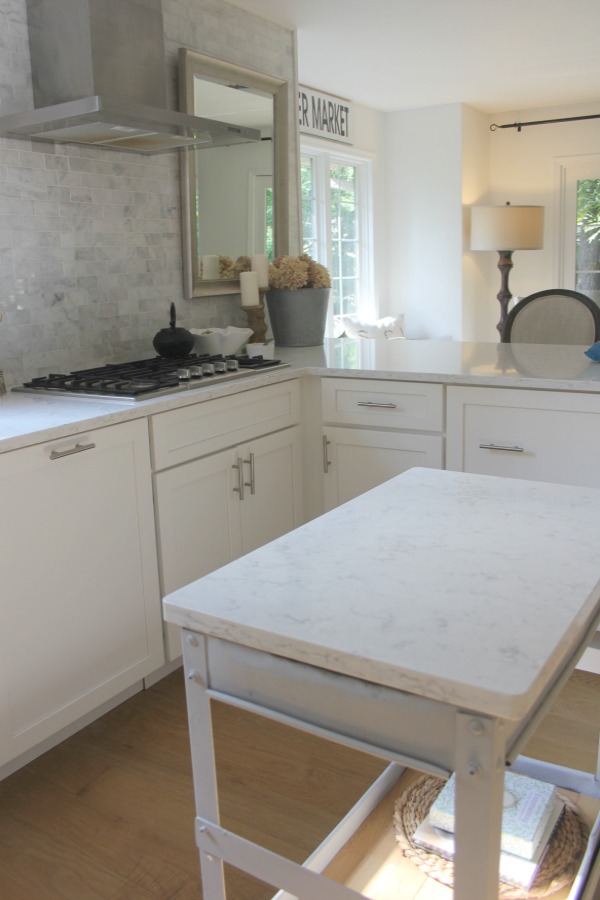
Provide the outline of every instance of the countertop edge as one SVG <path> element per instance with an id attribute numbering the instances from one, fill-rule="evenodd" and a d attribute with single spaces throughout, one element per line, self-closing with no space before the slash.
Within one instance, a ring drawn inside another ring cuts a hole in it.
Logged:
<path id="1" fill-rule="evenodd" d="M 330 339 L 323 346 L 304 348 L 277 348 L 277 356 L 286 364 L 285 368 L 264 370 L 243 378 L 141 401 L 134 401 L 37 395 L 10 391 L 0 398 L 0 454 L 67 437 L 93 429 L 142 418 L 301 377 L 338 378 L 439 384 L 443 386 L 471 386 L 589 394 L 600 394 L 600 365 L 585 360 L 582 347 L 535 345 L 516 345 L 436 341 L 379 341 Z"/>

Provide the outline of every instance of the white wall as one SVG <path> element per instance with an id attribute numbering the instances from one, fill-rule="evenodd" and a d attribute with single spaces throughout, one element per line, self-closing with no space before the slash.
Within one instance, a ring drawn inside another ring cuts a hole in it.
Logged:
<path id="1" fill-rule="evenodd" d="M 498 337 L 496 326 L 499 316 L 499 304 L 493 300 L 499 289 L 492 278 L 493 291 L 490 286 L 490 254 L 470 252 L 470 206 L 487 202 L 489 187 L 489 122 L 484 114 L 467 106 L 463 106 L 462 161 L 462 261 L 461 273 L 462 287 L 462 320 L 461 339 L 466 341 L 479 340 L 497 341 Z"/>
<path id="2" fill-rule="evenodd" d="M 405 334 L 411 338 L 440 338 L 450 336 L 460 340 L 462 321 L 461 272 L 462 241 L 461 166 L 462 108 L 458 103 L 439 107 L 391 113 L 386 116 L 384 164 L 386 173 L 387 209 L 387 290 L 382 307 L 382 315 L 405 312 Z"/>
<path id="3" fill-rule="evenodd" d="M 514 295 L 523 296 L 536 291 L 555 287 L 574 288 L 574 284 L 558 284 L 558 238 L 560 219 L 559 161 L 575 160 L 586 155 L 600 153 L 600 119 L 525 127 L 520 132 L 516 129 L 498 129 L 492 133 L 490 143 L 490 200 L 494 203 L 506 202 L 539 204 L 545 206 L 544 249 L 537 251 L 519 251 L 512 256 L 514 266 L 510 279 L 510 289 Z M 521 111 L 491 118 L 490 122 L 500 124 L 579 116 L 600 113 L 600 103 L 571 107 L 560 107 Z"/>
<path id="4" fill-rule="evenodd" d="M 384 178 L 386 194 L 387 289 L 383 289 L 381 315 L 405 311 L 407 336 L 415 338 L 437 338 L 449 335 L 456 340 L 498 341 L 499 305 L 495 297 L 500 287 L 497 254 L 469 251 L 470 206 L 485 203 L 541 204 L 546 208 L 544 250 L 515 252 L 509 288 L 516 297 L 554 286 L 574 287 L 557 283 L 558 234 L 560 221 L 559 162 L 600 152 L 600 119 L 586 121 L 490 131 L 490 125 L 599 113 L 598 105 L 520 111 L 489 117 L 463 104 L 386 114 L 385 121 Z"/>

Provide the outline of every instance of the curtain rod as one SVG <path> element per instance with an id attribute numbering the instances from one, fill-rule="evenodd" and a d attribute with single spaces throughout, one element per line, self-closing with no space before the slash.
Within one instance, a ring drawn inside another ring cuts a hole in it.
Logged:
<path id="1" fill-rule="evenodd" d="M 555 123 L 559 123 L 577 121 L 600 118 L 600 114 L 591 114 L 582 116 L 561 118 L 524 122 L 499 125 L 495 124 L 490 125 L 490 131 L 494 131 L 498 129 L 515 128 L 520 132 L 523 127 Z"/>

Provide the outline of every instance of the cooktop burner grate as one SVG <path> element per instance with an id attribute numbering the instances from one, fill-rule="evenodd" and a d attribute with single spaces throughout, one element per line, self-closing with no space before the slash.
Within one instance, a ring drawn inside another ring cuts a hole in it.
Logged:
<path id="1" fill-rule="evenodd" d="M 172 359 L 159 357 L 80 370 L 65 374 L 51 374 L 34 378 L 13 390 L 19 392 L 71 395 L 129 400 L 142 400 L 169 393 L 186 391 L 204 386 L 246 376 L 264 369 L 289 365 L 278 360 L 244 356 L 193 355 Z"/>

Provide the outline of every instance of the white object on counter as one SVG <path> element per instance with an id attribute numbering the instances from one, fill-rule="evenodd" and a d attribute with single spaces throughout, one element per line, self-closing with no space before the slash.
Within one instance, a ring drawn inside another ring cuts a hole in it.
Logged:
<path id="1" fill-rule="evenodd" d="M 259 254 L 251 256 L 251 270 L 256 272 L 258 276 L 258 284 L 259 288 L 268 288 L 268 265 L 269 265 L 267 256 L 263 254 Z"/>
<path id="2" fill-rule="evenodd" d="M 219 255 L 206 255 L 202 257 L 202 280 L 218 280 L 220 276 L 219 267 Z"/>
<path id="3" fill-rule="evenodd" d="M 244 307 L 256 307 L 260 305 L 259 292 L 259 285 L 258 274 L 255 270 L 248 272 L 244 272 L 240 273 L 241 304 Z"/>
<path id="4" fill-rule="evenodd" d="M 224 329 L 216 328 L 201 330 L 189 329 L 194 336 L 194 352 L 201 355 L 206 354 L 214 355 L 218 354 L 229 355 L 238 353 L 254 332 L 248 328 L 238 328 L 231 325 Z"/>
<path id="5" fill-rule="evenodd" d="M 269 343 L 249 343 L 246 348 L 246 352 L 249 357 L 253 357 L 262 356 L 263 359 L 274 359 L 274 342 Z"/>

